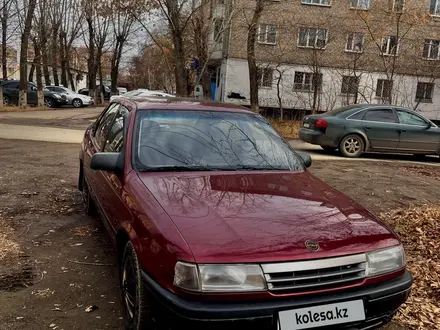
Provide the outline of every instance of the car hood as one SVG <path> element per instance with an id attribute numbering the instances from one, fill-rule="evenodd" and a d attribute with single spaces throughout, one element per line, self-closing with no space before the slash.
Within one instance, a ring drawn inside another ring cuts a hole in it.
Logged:
<path id="1" fill-rule="evenodd" d="M 268 262 L 330 257 L 365 252 L 398 244 L 400 243 L 395 234 L 373 215 L 354 201 L 324 183 L 307 172 L 212 172 L 178 174 L 174 173 L 139 173 L 140 178 L 168 214 L 192 251 L 196 262 L 215 263 L 242 262 Z M 304 243 L 309 240 L 316 241 L 320 246 L 320 250 L 316 252 L 308 251 Z"/>

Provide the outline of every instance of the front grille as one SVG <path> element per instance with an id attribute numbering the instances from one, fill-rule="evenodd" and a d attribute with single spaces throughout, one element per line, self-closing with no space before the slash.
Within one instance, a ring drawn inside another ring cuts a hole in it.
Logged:
<path id="1" fill-rule="evenodd" d="M 277 293 L 290 292 L 301 292 L 318 290 L 323 289 L 337 288 L 339 286 L 345 285 L 362 281 L 365 277 L 366 265 L 366 255 L 363 254 L 342 257 L 283 263 L 262 264 L 263 271 L 266 279 L 269 290 Z"/>

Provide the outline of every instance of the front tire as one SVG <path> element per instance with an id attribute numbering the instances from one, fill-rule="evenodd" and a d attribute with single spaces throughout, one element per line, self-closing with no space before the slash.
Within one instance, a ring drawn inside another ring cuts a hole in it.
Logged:
<path id="1" fill-rule="evenodd" d="M 49 108 L 54 108 L 54 102 L 53 100 L 49 98 L 45 98 L 44 101 L 44 105 Z"/>
<path id="2" fill-rule="evenodd" d="M 72 101 L 72 105 L 76 108 L 81 108 L 83 106 L 83 102 L 79 99 L 75 99 Z"/>
<path id="3" fill-rule="evenodd" d="M 363 152 L 364 150 L 365 144 L 363 139 L 361 136 L 354 134 L 350 134 L 352 135 L 348 135 L 341 140 L 339 147 L 339 149 L 341 153 L 344 157 L 353 158 L 359 157 Z"/>
<path id="4" fill-rule="evenodd" d="M 126 244 L 120 266 L 120 281 L 122 296 L 122 300 L 124 307 L 124 325 L 126 330 L 151 329 L 156 329 L 155 323 L 151 314 L 148 302 L 148 293 L 142 280 L 141 275 L 141 271 L 138 259 L 133 245 L 130 241 Z"/>
<path id="5" fill-rule="evenodd" d="M 82 193 L 82 196 L 84 205 L 84 209 L 85 213 L 89 216 L 95 217 L 97 214 L 97 210 L 93 200 L 90 193 L 89 187 L 87 183 L 83 169 L 81 167 L 80 172 L 80 176 L 81 184 L 79 184 L 79 187 Z"/>

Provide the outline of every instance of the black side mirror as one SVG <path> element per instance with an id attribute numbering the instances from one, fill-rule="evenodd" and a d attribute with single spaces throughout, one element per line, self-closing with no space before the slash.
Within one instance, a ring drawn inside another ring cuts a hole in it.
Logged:
<path id="1" fill-rule="evenodd" d="M 312 165 L 312 160 L 311 155 L 305 152 L 301 152 L 297 151 L 298 155 L 301 157 L 303 161 L 305 166 L 308 168 Z"/>
<path id="2" fill-rule="evenodd" d="M 123 167 L 123 157 L 122 153 L 102 152 L 98 152 L 93 155 L 91 159 L 90 168 L 94 170 L 104 171 L 109 172 L 113 172 L 116 174 L 121 174 Z"/>

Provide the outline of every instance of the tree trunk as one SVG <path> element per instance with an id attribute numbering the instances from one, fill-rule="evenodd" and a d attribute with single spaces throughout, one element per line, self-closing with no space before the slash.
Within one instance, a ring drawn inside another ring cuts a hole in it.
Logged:
<path id="1" fill-rule="evenodd" d="M 104 102 L 104 92 L 103 77 L 102 66 L 100 63 L 99 68 L 99 79 L 100 83 L 99 96 L 100 104 L 103 104 Z"/>
<path id="2" fill-rule="evenodd" d="M 47 42 L 48 42 L 47 38 L 47 34 L 45 26 L 45 24 L 41 24 L 40 33 L 40 45 L 42 61 L 43 69 L 44 80 L 46 85 L 51 85 L 50 73 L 49 70 L 48 66 L 49 64 L 49 60 L 47 50 Z"/>
<path id="3" fill-rule="evenodd" d="M 54 84 L 59 87 L 59 80 L 57 67 L 58 63 L 57 57 L 58 51 L 58 36 L 59 24 L 55 24 L 53 28 L 52 40 L 51 45 L 51 51 L 52 59 L 51 57 L 52 69 Z"/>
<path id="4" fill-rule="evenodd" d="M 173 41 L 174 39 L 174 46 L 175 68 L 175 74 L 176 92 L 177 96 L 183 97 L 188 96 L 188 75 L 185 64 L 185 52 L 183 44 L 183 39 L 180 31 L 176 31 L 178 32 L 174 32 Z"/>
<path id="5" fill-rule="evenodd" d="M 256 0 L 256 5 L 248 32 L 247 45 L 247 57 L 249 73 L 250 85 L 250 102 L 252 111 L 259 112 L 258 85 L 258 70 L 256 62 L 255 51 L 255 47 L 257 35 L 257 29 L 262 13 L 264 9 L 264 5 L 266 0 Z"/>
<path id="6" fill-rule="evenodd" d="M 3 80 L 7 80 L 8 76 L 7 67 L 8 62 L 7 59 L 7 33 L 8 15 L 9 17 L 8 9 L 8 5 L 5 0 L 3 1 L 2 20 L 1 18 L 2 33 L 2 72 Z"/>
<path id="7" fill-rule="evenodd" d="M 111 66 L 111 90 L 112 94 L 117 94 L 118 90 L 117 91 L 118 77 L 120 61 L 122 56 L 122 52 L 125 40 L 124 40 L 123 36 L 117 36 L 116 39 L 116 44 L 112 55 Z"/>
<path id="8" fill-rule="evenodd" d="M 76 88 L 72 72 L 71 71 L 69 63 L 68 64 L 67 72 L 70 86 L 70 88 L 72 91 L 76 91 Z"/>
<path id="9" fill-rule="evenodd" d="M 37 95 L 37 103 L 38 107 L 43 107 L 44 105 L 44 98 L 42 74 L 41 61 L 41 52 L 40 45 L 37 39 L 35 38 L 33 39 L 34 51 L 34 57 L 33 66 L 35 67 L 36 73 Z"/>
<path id="10" fill-rule="evenodd" d="M 277 83 L 277 97 L 279 105 L 280 111 L 280 120 L 283 120 L 284 118 L 283 107 L 281 93 L 281 89 L 282 73 L 278 68 L 277 70 L 278 74 Z"/>
<path id="11" fill-rule="evenodd" d="M 28 81 L 33 82 L 33 79 L 35 71 L 35 66 L 36 65 L 32 64 L 30 70 L 29 69 L 29 74 Z"/>
<path id="12" fill-rule="evenodd" d="M 93 24 L 93 20 L 91 17 L 87 17 L 86 20 L 87 22 L 89 35 L 88 36 L 89 40 L 88 49 L 89 52 L 88 57 L 88 81 L 89 95 L 95 99 L 95 105 L 97 101 L 95 93 L 96 87 L 97 68 L 96 65 L 97 61 L 95 51 L 95 33 Z"/>
<path id="13" fill-rule="evenodd" d="M 64 32 L 60 32 L 59 38 L 61 39 L 59 40 L 60 46 L 60 54 L 61 74 L 61 83 L 64 87 L 68 87 L 67 74 L 67 62 L 66 41 L 66 35 Z"/>
<path id="14" fill-rule="evenodd" d="M 19 101 L 19 105 L 23 108 L 27 106 L 27 92 L 28 88 L 27 75 L 27 58 L 30 34 L 37 0 L 29 0 L 27 9 L 26 18 L 24 23 L 24 27 L 23 32 L 21 38 L 20 63 L 20 84 Z"/>

